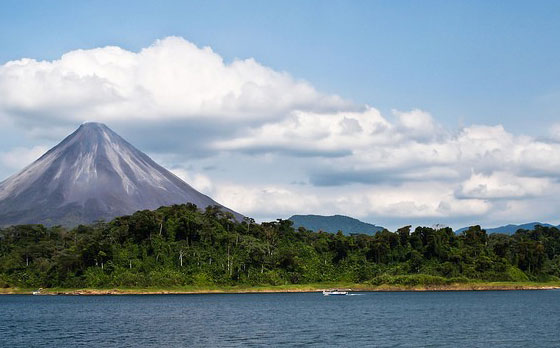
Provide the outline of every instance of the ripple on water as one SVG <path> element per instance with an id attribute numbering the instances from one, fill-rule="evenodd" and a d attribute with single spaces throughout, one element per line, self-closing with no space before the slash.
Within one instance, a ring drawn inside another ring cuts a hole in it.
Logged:
<path id="1" fill-rule="evenodd" d="M 325 297 L 318 293 L 137 296 L 110 296 L 90 297 L 68 296 L 0 296 L 0 347 L 41 347 L 47 345 L 61 347 L 87 346 L 120 347 L 220 347 L 303 346 L 318 347 L 331 346 L 436 347 L 458 346 L 465 347 L 560 346 L 560 335 L 556 332 L 560 326 L 560 291 L 510 291 L 502 292 L 362 293 L 357 296 Z"/>

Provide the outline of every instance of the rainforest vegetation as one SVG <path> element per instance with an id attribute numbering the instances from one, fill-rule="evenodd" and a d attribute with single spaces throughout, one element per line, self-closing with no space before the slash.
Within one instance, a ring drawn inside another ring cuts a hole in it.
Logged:
<path id="1" fill-rule="evenodd" d="M 383 230 L 372 236 L 334 234 L 293 228 L 289 219 L 257 224 L 251 218 L 237 223 L 230 214 L 214 207 L 201 211 L 192 204 L 160 207 L 154 211 L 142 211 L 105 222 L 69 229 L 58 226 L 27 225 L 13 226 L 0 229 L 0 287 L 93 287 L 167 287 L 193 285 L 259 285 L 302 284 L 324 282 L 348 282 L 368 284 L 442 284 L 475 281 L 558 281 L 560 276 L 560 231 L 553 227 L 536 226 L 534 230 L 519 230 L 514 235 L 488 234 L 476 225 L 458 235 L 449 228 L 419 227 L 412 231 L 409 225 L 394 232 Z"/>

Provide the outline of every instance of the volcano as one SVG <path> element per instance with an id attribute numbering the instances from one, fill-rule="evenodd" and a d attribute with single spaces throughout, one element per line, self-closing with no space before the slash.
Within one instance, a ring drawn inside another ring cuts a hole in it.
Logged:
<path id="1" fill-rule="evenodd" d="M 102 123 L 84 123 L 73 133 L 19 173 L 0 183 L 0 226 L 20 224 L 34 224 L 74 226 L 131 214 L 138 210 L 153 209 L 167 205 L 191 203 L 202 209 L 208 206 L 219 206 L 225 211 L 231 212 L 237 220 L 242 220 L 243 216 L 217 203 L 209 197 L 199 192 L 130 144 Z"/>

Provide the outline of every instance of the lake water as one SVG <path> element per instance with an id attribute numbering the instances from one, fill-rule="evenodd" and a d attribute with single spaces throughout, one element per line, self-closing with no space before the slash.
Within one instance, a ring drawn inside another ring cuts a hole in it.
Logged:
<path id="1" fill-rule="evenodd" d="M 325 297 L 318 293 L 287 294 L 161 295 L 122 296 L 28 296 L 20 295 L 0 296 L 0 347 L 78 347 L 257 347 L 266 346 L 359 347 L 363 346 L 394 347 L 560 347 L 560 291 L 523 291 L 361 293 L 351 296 Z"/>

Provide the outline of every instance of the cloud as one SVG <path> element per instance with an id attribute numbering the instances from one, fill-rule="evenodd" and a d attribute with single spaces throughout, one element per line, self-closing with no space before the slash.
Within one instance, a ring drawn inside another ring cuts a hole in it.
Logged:
<path id="1" fill-rule="evenodd" d="M 227 63 L 209 47 L 200 48 L 180 37 L 167 37 L 136 53 L 112 46 L 87 50 L 77 50 L 66 53 L 60 59 L 52 61 L 38 61 L 31 59 L 24 59 L 8 62 L 0 67 L 0 108 L 10 117 L 19 122 L 35 125 L 43 120 L 52 123 L 77 123 L 90 120 L 107 122 L 129 120 L 151 121 L 201 119 L 226 120 L 230 122 L 253 121 L 260 122 L 278 117 L 293 109 L 326 111 L 350 107 L 350 103 L 335 95 L 326 95 L 318 92 L 307 82 L 295 79 L 286 72 L 279 72 L 260 64 L 251 58 Z"/>
<path id="2" fill-rule="evenodd" d="M 397 119 L 396 125 L 399 133 L 406 136 L 410 139 L 414 139 L 420 141 L 428 141 L 432 140 L 436 137 L 444 134 L 443 128 L 433 120 L 432 116 L 428 113 L 418 109 L 416 109 L 409 112 L 404 112 L 393 110 L 393 113 Z"/>
<path id="3" fill-rule="evenodd" d="M 205 194 L 210 195 L 213 193 L 214 187 L 210 178 L 207 176 L 200 173 L 192 173 L 184 169 L 180 168 L 170 169 L 171 172 L 184 181 L 188 183 L 195 189 Z"/>
<path id="4" fill-rule="evenodd" d="M 42 155 L 48 151 L 48 147 L 41 145 L 29 148 L 23 147 L 18 147 L 14 148 L 9 151 L 5 152 L 0 152 L 0 162 L 1 166 L 5 169 L 14 170 L 18 170 L 30 164 L 36 160 Z"/>
<path id="5" fill-rule="evenodd" d="M 251 129 L 244 135 L 236 138 L 216 141 L 212 146 L 219 150 L 228 150 L 243 151 L 251 153 L 266 152 L 285 152 L 298 156 L 314 156 L 337 157 L 350 155 L 355 150 L 370 146 L 378 142 L 388 142 L 393 140 L 387 137 L 391 135 L 386 130 L 390 125 L 380 114 L 377 110 L 367 107 L 364 111 L 358 112 L 319 113 L 300 111 L 293 111 L 284 119 L 274 123 L 268 123 L 260 127 Z"/>
<path id="6" fill-rule="evenodd" d="M 549 134 L 551 138 L 559 142 L 560 142 L 560 123 L 556 123 L 552 125 L 549 130 Z"/>
<path id="7" fill-rule="evenodd" d="M 553 186 L 553 181 L 549 178 L 517 177 L 511 173 L 501 172 L 496 171 L 489 175 L 473 173 L 470 178 L 466 180 L 462 183 L 457 196 L 462 197 L 488 199 L 499 199 L 529 197 L 540 196 Z"/>
<path id="8" fill-rule="evenodd" d="M 473 125 L 454 131 L 447 130 L 436 122 L 426 111 L 393 112 L 394 120 L 386 119 L 375 108 L 367 107 L 363 111 L 324 113 L 294 111 L 284 119 L 252 128 L 235 138 L 218 141 L 213 145 L 220 150 L 239 151 L 249 154 L 281 154 L 285 156 L 308 158 L 304 164 L 308 181 L 314 186 L 321 203 L 314 211 L 327 211 L 356 216 L 426 218 L 454 219 L 472 217 L 472 222 L 499 211 L 501 217 L 508 211 L 517 212 L 519 205 L 511 200 L 530 202 L 534 207 L 555 200 L 554 195 L 560 191 L 560 144 L 523 135 L 515 135 L 505 130 L 503 126 Z M 293 212 L 300 209 L 294 202 Z M 340 187 L 346 188 L 341 195 Z"/>
<path id="9" fill-rule="evenodd" d="M 286 217 L 293 214 L 323 214 L 327 215 L 340 214 L 357 217 L 410 218 L 428 218 L 435 219 L 453 217 L 477 216 L 490 212 L 493 205 L 488 201 L 477 199 L 462 199 L 455 197 L 453 192 L 447 187 L 438 183 L 420 184 L 404 184 L 397 189 L 389 185 L 359 186 L 343 192 L 331 189 L 315 189 L 311 191 L 300 187 L 294 189 L 279 185 L 255 185 L 251 187 L 224 184 L 216 186 L 215 196 L 218 201 L 233 209 L 250 211 L 258 216 L 273 219 L 277 217 Z"/>
<path id="10" fill-rule="evenodd" d="M 525 135 L 516 136 L 508 132 L 500 125 L 495 126 L 477 125 L 466 127 L 456 132 L 448 131 L 434 121 L 430 114 L 416 109 L 408 113 L 397 112 L 395 123 L 386 119 L 375 109 L 368 107 L 363 111 L 327 113 L 294 112 L 281 121 L 269 123 L 249 130 L 237 138 L 216 141 L 213 146 L 217 149 L 250 153 L 284 153 L 294 156 L 315 156 L 314 169 L 310 170 L 311 180 L 319 185 L 336 185 L 356 182 L 361 183 L 391 181 L 398 182 L 435 180 L 457 181 L 466 180 L 473 173 L 483 173 L 487 176 L 497 171 L 506 171 L 517 177 L 547 177 L 560 175 L 560 143 L 541 141 Z"/>
<path id="11" fill-rule="evenodd" d="M 296 211 L 303 212 L 310 212 L 315 211 L 322 203 L 320 198 L 313 194 L 304 194 L 276 185 L 256 186 L 254 185 L 250 187 L 232 184 L 223 184 L 218 187 L 214 196 L 217 201 L 235 210 L 242 211 L 248 211 L 261 218 L 272 219 L 292 214 Z"/>
<path id="12" fill-rule="evenodd" d="M 19 127 L 22 137 L 35 145 L 24 147 L 5 141 L 0 163 L 4 172 L 21 169 L 46 151 L 45 140 L 61 139 L 83 121 L 105 122 L 141 150 L 148 153 L 198 190 L 239 212 L 262 219 L 280 217 L 298 213 L 341 214 L 356 216 L 377 223 L 401 221 L 463 223 L 506 220 L 510 215 L 522 220 L 556 219 L 553 207 L 560 203 L 560 124 L 552 126 L 546 139 L 510 133 L 501 125 L 470 125 L 457 129 L 446 129 L 426 109 L 396 110 L 385 116 L 373 106 L 355 104 L 336 95 L 321 93 L 309 83 L 261 64 L 251 57 L 227 62 L 209 47 L 198 47 L 182 38 L 167 37 L 135 53 L 115 46 L 71 51 L 54 61 L 39 61 L 25 58 L 0 65 L 0 124 Z"/>

